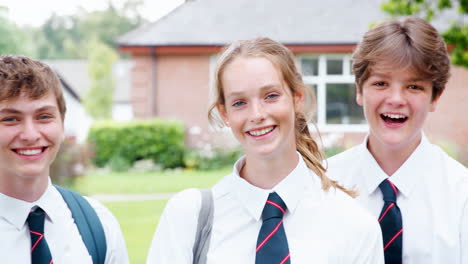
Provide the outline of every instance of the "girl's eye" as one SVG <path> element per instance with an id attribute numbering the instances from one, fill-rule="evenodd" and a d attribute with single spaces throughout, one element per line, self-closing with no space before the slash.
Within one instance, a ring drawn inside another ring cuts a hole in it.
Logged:
<path id="1" fill-rule="evenodd" d="M 245 103 L 241 101 L 237 101 L 233 103 L 232 106 L 235 107 L 239 107 L 245 104 Z"/>
<path id="2" fill-rule="evenodd" d="M 274 99 L 278 97 L 279 95 L 274 93 L 272 94 L 268 94 L 266 97 L 266 99 Z"/>

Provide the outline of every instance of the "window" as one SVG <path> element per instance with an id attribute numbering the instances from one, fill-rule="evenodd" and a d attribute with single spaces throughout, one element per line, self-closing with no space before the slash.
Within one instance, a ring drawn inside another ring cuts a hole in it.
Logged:
<path id="1" fill-rule="evenodd" d="M 368 128 L 364 117 L 362 107 L 357 104 L 355 99 L 356 93 L 354 78 L 351 71 L 351 56 L 348 54 L 320 54 L 314 55 L 301 55 L 299 59 L 304 81 L 315 95 L 317 102 L 317 109 L 315 119 L 320 129 L 325 132 L 344 131 L 367 131 Z"/>

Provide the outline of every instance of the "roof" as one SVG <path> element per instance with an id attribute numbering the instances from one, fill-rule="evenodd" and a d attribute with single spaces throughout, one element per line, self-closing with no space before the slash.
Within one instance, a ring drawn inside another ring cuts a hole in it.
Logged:
<path id="1" fill-rule="evenodd" d="M 144 25 L 124 35 L 118 39 L 118 44 L 122 46 L 213 45 L 224 45 L 238 39 L 266 36 L 285 44 L 293 45 L 314 44 L 353 44 L 358 42 L 371 23 L 381 20 L 386 16 L 380 9 L 381 0 L 329 0 L 325 1 L 311 0 L 238 0 L 234 1 L 224 0 L 195 0 L 186 2 L 164 17 L 153 23 Z"/>
<path id="2" fill-rule="evenodd" d="M 128 46 L 221 46 L 236 40 L 257 37 L 269 37 L 286 45 L 313 45 L 356 44 L 372 24 L 384 20 L 388 15 L 381 11 L 380 6 L 386 0 L 287 0 L 190 0 L 181 5 L 164 17 L 152 23 L 144 25 L 120 37 L 117 42 L 121 47 Z M 441 29 L 446 23 L 435 21 L 436 28 Z M 454 17 L 453 11 L 448 17 Z"/>
<path id="3" fill-rule="evenodd" d="M 70 96 L 79 102 L 81 102 L 81 98 L 80 97 L 76 92 L 65 80 L 60 74 L 61 73 L 56 72 L 56 73 L 59 78 L 63 88 L 70 94 Z"/>
<path id="4" fill-rule="evenodd" d="M 67 86 L 64 85 L 65 89 L 69 88 L 73 90 L 75 94 L 79 98 L 83 98 L 91 85 L 91 81 L 88 74 L 88 61 L 84 60 L 43 60 L 43 62 L 52 67 L 56 71 L 63 83 L 67 83 Z M 114 103 L 130 103 L 130 98 L 131 75 L 130 73 L 132 65 L 131 61 L 127 60 L 118 60 L 113 67 L 113 72 L 115 84 L 114 97 Z"/>

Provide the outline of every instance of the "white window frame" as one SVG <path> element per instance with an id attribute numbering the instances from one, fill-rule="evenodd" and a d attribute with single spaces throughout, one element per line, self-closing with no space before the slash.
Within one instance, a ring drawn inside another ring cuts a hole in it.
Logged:
<path id="1" fill-rule="evenodd" d="M 367 124 L 326 124 L 326 83 L 354 83 L 355 79 L 351 72 L 351 54 L 333 54 L 329 53 L 325 54 L 321 53 L 322 54 L 301 54 L 297 56 L 297 65 L 302 66 L 302 59 L 318 59 L 318 76 L 307 76 L 303 75 L 303 81 L 308 85 L 316 85 L 317 89 L 316 100 L 317 98 L 317 126 L 321 132 L 367 132 L 369 128 Z M 334 57 L 343 61 L 343 74 L 335 75 L 327 75 L 326 70 L 327 70 L 326 63 L 327 59 L 333 59 Z"/>

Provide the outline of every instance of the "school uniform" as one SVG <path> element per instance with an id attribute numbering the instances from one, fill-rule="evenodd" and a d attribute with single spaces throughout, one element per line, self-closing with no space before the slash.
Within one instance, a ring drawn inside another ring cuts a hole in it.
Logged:
<path id="1" fill-rule="evenodd" d="M 430 143 L 424 135 L 420 143 L 411 155 L 395 173 L 389 177 L 379 166 L 367 147 L 367 139 L 361 144 L 333 157 L 328 160 L 328 175 L 337 180 L 346 187 L 356 186 L 360 194 L 356 199 L 372 213 L 378 219 L 384 204 L 382 193 L 379 189 L 379 184 L 387 178 L 395 185 L 399 192 L 396 203 L 401 211 L 403 230 L 402 251 L 404 264 L 437 264 L 441 263 L 460 264 L 468 264 L 468 170 L 462 165 L 450 157 L 437 146 Z"/>
<path id="2" fill-rule="evenodd" d="M 70 211 L 58 190 L 51 184 L 49 178 L 49 183 L 47 188 L 43 195 L 35 202 L 28 202 L 16 199 L 0 193 L 0 233 L 3 237 L 0 240 L 0 249 L 1 263 L 10 264 L 14 264 L 18 263 L 25 264 L 31 263 L 31 241 L 27 220 L 29 213 L 35 208 L 40 207 L 46 214 L 44 226 L 44 230 L 45 238 L 51 253 L 54 263 L 59 264 L 65 263 L 70 264 L 83 264 L 92 263 L 92 259 L 86 248 Z M 96 200 L 87 198 L 87 199 L 97 214 L 102 224 L 105 234 L 107 249 L 105 261 L 106 264 L 125 264 L 129 263 L 126 247 L 118 222 L 109 210 Z"/>
<path id="3" fill-rule="evenodd" d="M 214 216 L 210 243 L 207 255 L 207 263 L 255 263 L 257 240 L 262 223 L 261 215 L 270 192 L 276 192 L 282 199 L 287 207 L 283 223 L 289 247 L 291 263 L 321 263 L 334 264 L 361 263 L 376 264 L 383 263 L 383 257 L 381 233 L 377 221 L 350 197 L 341 191 L 332 189 L 327 192 L 322 190 L 321 181 L 306 165 L 299 153 L 299 161 L 295 169 L 271 190 L 264 190 L 252 185 L 238 175 L 245 163 L 245 157 L 238 160 L 234 166 L 233 172 L 225 177 L 212 188 L 214 203 Z M 189 189 L 179 193 L 170 199 L 161 217 L 150 248 L 147 263 L 170 264 L 185 264 L 192 263 L 193 249 L 201 200 L 201 195 L 198 189 Z"/>

